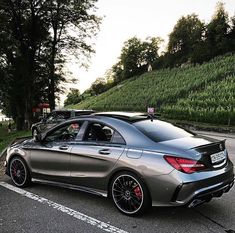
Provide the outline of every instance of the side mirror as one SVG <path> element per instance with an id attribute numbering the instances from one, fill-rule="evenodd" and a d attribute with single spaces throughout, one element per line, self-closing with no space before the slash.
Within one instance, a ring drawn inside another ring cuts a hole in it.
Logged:
<path id="1" fill-rule="evenodd" d="M 42 140 L 42 136 L 39 132 L 36 136 L 35 134 L 34 140 L 37 142 L 41 142 Z"/>

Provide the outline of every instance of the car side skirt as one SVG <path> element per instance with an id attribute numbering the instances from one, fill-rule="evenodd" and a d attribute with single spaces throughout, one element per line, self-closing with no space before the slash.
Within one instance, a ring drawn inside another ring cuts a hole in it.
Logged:
<path id="1" fill-rule="evenodd" d="M 41 184 L 45 184 L 54 186 L 64 188 L 68 188 L 68 189 L 80 191 L 85 192 L 96 195 L 104 197 L 108 197 L 107 192 L 100 190 L 92 189 L 87 187 L 74 185 L 70 184 L 63 183 L 59 182 L 51 181 L 40 179 L 38 179 L 32 178 L 32 182 Z"/>

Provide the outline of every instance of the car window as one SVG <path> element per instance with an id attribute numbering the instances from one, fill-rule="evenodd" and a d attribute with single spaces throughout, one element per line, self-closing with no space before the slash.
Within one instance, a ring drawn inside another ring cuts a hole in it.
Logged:
<path id="1" fill-rule="evenodd" d="M 125 144 L 125 142 L 121 135 L 116 131 L 110 127 L 106 125 L 98 123 L 90 123 L 85 133 L 84 141 L 106 142 L 113 143 L 121 144 Z"/>
<path id="2" fill-rule="evenodd" d="M 148 120 L 142 120 L 144 121 L 139 121 L 135 123 L 132 124 L 144 134 L 151 139 L 156 142 L 160 142 L 170 140 L 186 137 L 194 136 L 194 134 L 183 129 L 175 126 L 169 123 L 157 120 L 152 120 L 154 121 Z"/>
<path id="3" fill-rule="evenodd" d="M 61 120 L 59 119 L 64 120 L 69 119 L 71 116 L 71 112 L 69 111 L 58 111 L 54 112 L 54 118 L 56 118 L 57 120 Z"/>
<path id="4" fill-rule="evenodd" d="M 46 123 L 52 123 L 54 119 L 54 116 L 51 114 L 49 114 L 46 119 Z"/>
<path id="5" fill-rule="evenodd" d="M 49 142 L 56 141 L 71 141 L 75 140 L 78 133 L 82 125 L 82 122 L 75 122 L 73 123 L 72 123 L 64 125 L 48 134 L 45 139 L 45 141 Z"/>
<path id="6" fill-rule="evenodd" d="M 112 138 L 112 143 L 119 144 L 125 144 L 125 141 L 121 135 L 116 131 L 115 130 Z"/>
<path id="7" fill-rule="evenodd" d="M 77 111 L 76 113 L 75 111 L 75 116 L 89 115 L 90 114 L 94 112 L 92 111 Z"/>
<path id="8" fill-rule="evenodd" d="M 69 111 L 54 111 L 56 112 L 52 112 L 51 115 L 50 113 L 46 119 L 46 123 L 54 123 L 61 122 L 65 120 L 70 118 L 71 116 L 71 112 Z"/>

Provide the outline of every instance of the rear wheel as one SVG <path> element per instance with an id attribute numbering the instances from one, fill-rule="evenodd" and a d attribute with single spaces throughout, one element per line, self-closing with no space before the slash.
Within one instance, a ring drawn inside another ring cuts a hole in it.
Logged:
<path id="1" fill-rule="evenodd" d="M 10 171 L 10 176 L 14 184 L 19 187 L 25 187 L 29 185 L 31 181 L 31 177 L 29 171 L 25 162 L 19 157 L 14 157 L 10 162 L 9 173 Z"/>
<path id="2" fill-rule="evenodd" d="M 129 172 L 122 172 L 124 173 L 120 173 L 114 177 L 111 183 L 111 188 L 110 192 L 112 197 L 112 199 L 116 207 L 123 213 L 127 215 L 134 215 L 141 214 L 151 207 L 151 199 L 148 191 L 146 186 L 141 179 L 134 174 Z"/>

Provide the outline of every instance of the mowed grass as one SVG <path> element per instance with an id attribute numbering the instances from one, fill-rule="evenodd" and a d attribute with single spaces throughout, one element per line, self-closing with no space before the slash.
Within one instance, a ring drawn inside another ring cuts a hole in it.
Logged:
<path id="1" fill-rule="evenodd" d="M 8 133 L 7 126 L 6 124 L 2 124 L 4 125 L 0 125 L 0 155 L 8 145 L 15 139 L 20 137 L 31 136 L 31 131 L 17 131 L 13 130 L 12 132 Z"/>

